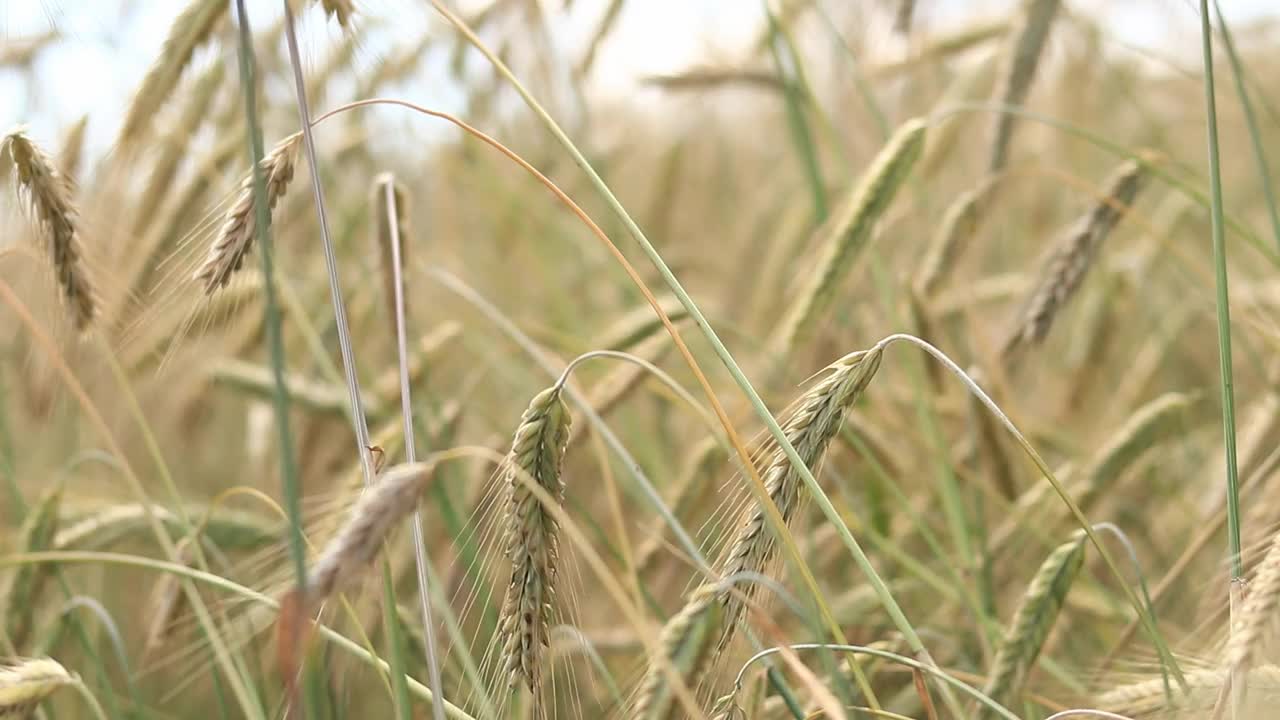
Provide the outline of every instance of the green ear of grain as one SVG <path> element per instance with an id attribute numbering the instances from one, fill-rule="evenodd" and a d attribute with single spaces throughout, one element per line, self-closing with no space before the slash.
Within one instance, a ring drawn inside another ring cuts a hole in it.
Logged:
<path id="1" fill-rule="evenodd" d="M 38 606 L 41 592 L 50 572 L 51 565 L 40 563 L 27 563 L 19 566 L 6 592 L 5 615 L 5 627 L 8 638 L 14 647 L 22 648 L 31 632 L 35 610 Z M 28 515 L 21 532 L 21 546 L 25 552 L 39 552 L 51 549 L 57 530 L 63 488 L 60 481 L 46 493 Z"/>
<path id="2" fill-rule="evenodd" d="M 694 591 L 683 609 L 669 620 L 663 629 L 658 643 L 663 656 L 663 661 L 652 661 L 641 685 L 633 716 L 637 720 L 670 720 L 683 717 L 682 706 L 672 688 L 669 673 L 674 672 L 688 689 L 695 690 L 715 646 L 723 616 L 719 587 L 712 585 L 702 585 Z"/>
<path id="3" fill-rule="evenodd" d="M 808 282 L 779 326 L 777 343 L 784 356 L 806 341 L 820 315 L 832 302 L 841 279 L 846 275 L 861 252 L 867 245 L 877 222 L 889 206 L 920 155 L 925 143 L 927 124 L 923 118 L 915 118 L 902 125 L 879 154 L 846 201 L 831 219 L 827 236 L 823 239 L 820 259 Z"/>
<path id="4" fill-rule="evenodd" d="M 984 694 L 1007 707 L 1020 696 L 1027 678 L 1051 631 L 1071 586 L 1083 566 L 1086 537 L 1083 532 L 1077 531 L 1070 540 L 1056 548 L 1042 564 L 1027 590 L 1009 628 L 1000 644 Z M 997 716 L 985 705 L 978 707 L 973 716 L 976 720 L 993 720 Z"/>

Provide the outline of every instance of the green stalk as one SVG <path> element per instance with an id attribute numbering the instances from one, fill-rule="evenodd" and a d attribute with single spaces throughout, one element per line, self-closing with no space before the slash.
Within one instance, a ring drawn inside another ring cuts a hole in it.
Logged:
<path id="1" fill-rule="evenodd" d="M 1218 341 L 1226 472 L 1228 550 L 1230 558 L 1232 583 L 1239 583 L 1243 580 L 1237 459 L 1230 320 L 1224 225 L 1212 52 L 1212 38 L 1209 17 L 1208 0 L 1200 0 L 1202 48 L 1205 75 L 1204 82 L 1207 123 L 1213 257 L 1215 274 Z"/>
<path id="2" fill-rule="evenodd" d="M 770 31 L 769 47 L 780 80 L 783 86 L 788 123 L 793 137 L 793 143 L 800 156 L 812 199 L 816 224 L 824 222 L 830 211 L 821 168 L 806 115 L 804 99 L 805 93 L 800 67 L 799 57 L 779 26 L 778 20 L 766 1 L 765 5 Z M 794 73 L 788 73 L 785 59 L 791 60 Z M 784 49 L 787 56 L 784 60 Z"/>

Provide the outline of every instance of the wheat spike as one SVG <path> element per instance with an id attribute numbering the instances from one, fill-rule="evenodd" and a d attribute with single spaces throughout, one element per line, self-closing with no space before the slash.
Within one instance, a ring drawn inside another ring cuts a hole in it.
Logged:
<path id="1" fill-rule="evenodd" d="M 334 17 L 342 28 L 350 29 L 350 22 L 356 11 L 353 0 L 319 0 L 319 3 L 322 7 L 327 17 Z"/>
<path id="2" fill-rule="evenodd" d="M 922 300 L 931 298 L 950 272 L 981 226 L 982 222 L 995 198 L 998 181 L 998 176 L 989 176 L 985 181 L 959 195 L 948 209 L 926 252 L 914 285 L 915 292 Z"/>
<path id="3" fill-rule="evenodd" d="M 23 37 L 8 37 L 0 47 L 0 67 L 24 68 L 30 66 L 40 51 L 51 45 L 62 36 L 56 29 L 41 34 Z"/>
<path id="4" fill-rule="evenodd" d="M 57 165 L 64 177 L 75 180 L 80 174 L 89 114 L 84 114 L 67 130 L 57 157 Z"/>
<path id="5" fill-rule="evenodd" d="M 26 193 L 36 219 L 47 237 L 54 270 L 65 299 L 70 307 L 74 326 L 81 331 L 88 329 L 96 314 L 96 299 L 84 265 L 79 233 L 79 214 L 73 200 L 74 185 L 57 169 L 49 156 L 29 139 L 23 128 L 16 128 L 0 139 L 0 155 L 7 148 L 12 161 L 20 188 Z"/>
<path id="6" fill-rule="evenodd" d="M 919 156 L 925 142 L 927 126 L 925 119 L 915 118 L 903 124 L 877 156 L 835 215 L 829 220 L 828 229 L 821 241 L 822 253 L 814 271 L 779 327 L 777 339 L 779 348 L 784 355 L 805 341 L 820 315 L 833 300 L 839 283 L 867 243 L 878 220 L 888 207 Z"/>
<path id="7" fill-rule="evenodd" d="M 1047 335 L 1055 318 L 1079 287 L 1101 245 L 1135 199 L 1144 178 L 1144 166 L 1139 161 L 1127 161 L 1108 178 L 1102 198 L 1066 230 L 1055 244 L 1042 267 L 1038 280 L 1018 317 L 1014 328 L 1004 345 L 1002 353 L 1007 362 L 1013 360 L 1018 352 L 1026 346 L 1042 342 Z"/>
<path id="8" fill-rule="evenodd" d="M 998 649 L 984 694 L 1003 704 L 1017 700 L 1064 603 L 1066 595 L 1083 565 L 1086 535 L 1082 531 L 1076 531 L 1073 538 L 1055 549 L 1043 562 L 1024 595 L 1020 605 Z M 987 720 L 996 716 L 988 706 L 983 705 L 978 707 L 973 717 L 977 720 Z"/>
<path id="9" fill-rule="evenodd" d="M 40 598 L 41 591 L 50 574 L 52 566 L 41 563 L 19 565 L 6 593 L 5 616 L 5 630 L 10 642 L 16 647 L 22 647 L 29 636 L 35 611 L 41 605 Z M 30 511 L 21 530 L 21 545 L 26 552 L 38 552 L 51 549 L 58 527 L 63 490 L 60 483 L 53 486 Z"/>
<path id="10" fill-rule="evenodd" d="M 119 137 L 119 144 L 125 147 L 133 145 L 147 132 L 153 117 L 173 92 L 197 49 L 211 38 L 218 24 L 226 14 L 229 3 L 224 0 L 193 0 L 176 18 L 164 42 L 159 56 L 148 71 L 127 112 Z"/>
<path id="11" fill-rule="evenodd" d="M 252 246 L 256 232 L 256 215 L 254 209 L 253 176 L 251 172 L 243 179 L 235 202 L 226 215 L 221 229 L 210 248 L 206 260 L 195 272 L 194 279 L 204 283 L 206 295 L 227 284 L 233 274 L 242 266 L 245 255 Z M 272 210 L 286 191 L 293 176 L 294 167 L 302 137 L 300 132 L 289 136 L 276 145 L 261 162 L 265 181 L 268 210 Z"/>
<path id="12" fill-rule="evenodd" d="M 723 617 L 721 596 L 722 590 L 716 585 L 703 584 L 694 590 L 683 608 L 665 624 L 657 643 L 663 658 L 651 661 L 638 693 L 633 716 L 636 720 L 669 720 L 682 717 L 681 705 L 671 687 L 669 672 L 675 672 L 687 688 L 694 689 L 711 656 Z"/>
<path id="13" fill-rule="evenodd" d="M 1050 30 L 1060 4 L 1060 0 L 1028 0 L 1013 35 L 1013 47 L 1005 58 L 995 96 L 995 101 L 1005 106 L 1019 107 L 1024 103 L 1034 77 Z M 993 118 L 988 165 L 988 173 L 998 173 L 1007 165 L 1008 150 L 1018 118 L 1009 112 L 996 112 Z"/>
<path id="14" fill-rule="evenodd" d="M 76 678 L 57 662 L 48 658 L 18 660 L 15 664 L 0 667 L 0 717 L 25 717 L 40 703 L 60 687 L 77 682 Z"/>
<path id="15" fill-rule="evenodd" d="M 781 428 L 807 467 L 814 468 L 822 458 L 833 436 L 838 432 L 846 411 L 869 384 L 880 365 L 882 349 L 851 353 L 832 365 L 829 374 L 802 396 Z M 763 573 L 774 552 L 776 540 L 767 526 L 764 508 L 747 507 L 740 521 L 737 533 L 720 564 L 720 576 L 727 579 L 748 572 Z M 775 504 L 785 523 L 790 523 L 799 505 L 801 478 L 782 449 L 770 441 L 761 452 L 768 458 L 762 477 L 769 498 Z M 744 600 L 752 596 L 752 586 L 746 585 L 738 592 L 725 594 L 726 613 L 725 618 L 726 635 L 721 644 L 726 644 L 744 608 Z"/>
<path id="16" fill-rule="evenodd" d="M 1246 673 L 1267 629 L 1271 625 L 1276 607 L 1280 602 L 1280 533 L 1277 533 L 1247 588 L 1247 593 L 1237 617 L 1233 618 L 1231 631 L 1223 655 L 1223 663 L 1230 677 L 1241 677 Z"/>
<path id="17" fill-rule="evenodd" d="M 503 671 L 511 688 L 523 682 L 537 699 L 541 687 L 542 653 L 548 645 L 549 618 L 555 610 L 558 564 L 558 523 L 528 487 L 527 482 L 535 483 L 559 503 L 565 490 L 560 468 L 571 427 L 570 415 L 561 397 L 561 387 L 557 385 L 536 394 L 523 414 L 502 471 L 507 494 L 507 522 L 504 547 L 512 569 L 498 625 Z"/>
<path id="18" fill-rule="evenodd" d="M 1160 677 L 1117 687 L 1098 695 L 1090 706 L 1138 720 L 1149 718 L 1192 718 L 1205 717 L 1204 712 L 1210 710 L 1223 686 L 1228 671 L 1220 668 L 1192 670 L 1184 675 L 1189 691 L 1185 696 L 1173 685 Z M 1280 702 L 1280 665 L 1263 665 L 1249 671 L 1246 684 L 1251 692 L 1250 709 L 1265 710 L 1274 707 L 1274 703 Z M 1260 713 L 1243 716 L 1261 718 L 1271 716 Z"/>
<path id="19" fill-rule="evenodd" d="M 351 584 L 374 559 L 390 531 L 417 507 L 419 495 L 434 475 L 435 465 L 429 462 L 395 465 L 378 476 L 373 485 L 364 491 L 336 536 L 324 547 L 307 578 L 307 586 L 302 594 L 307 606 L 312 607 L 338 590 Z"/>

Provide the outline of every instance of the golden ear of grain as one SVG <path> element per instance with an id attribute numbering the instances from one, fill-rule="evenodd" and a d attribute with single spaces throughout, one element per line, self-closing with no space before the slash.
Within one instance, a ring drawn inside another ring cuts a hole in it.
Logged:
<path id="1" fill-rule="evenodd" d="M 33 62 L 37 54 L 62 36 L 55 29 L 41 34 L 24 37 L 8 37 L 0 47 L 0 67 L 25 68 Z"/>
<path id="2" fill-rule="evenodd" d="M 1027 346 L 1042 342 L 1047 335 L 1056 316 L 1075 293 L 1089 269 L 1101 245 L 1132 204 L 1145 178 L 1144 164 L 1132 160 L 1123 164 L 1109 177 L 1102 198 L 1066 230 L 1051 250 L 1041 270 L 1040 275 L 1003 347 L 1002 355 L 1008 363 L 1016 360 L 1018 352 Z"/>
<path id="3" fill-rule="evenodd" d="M 1227 671 L 1221 668 L 1196 669 L 1183 674 L 1190 692 L 1184 694 L 1174 689 L 1171 702 L 1166 679 L 1158 677 L 1114 688 L 1098 695 L 1088 706 L 1119 714 L 1135 720 L 1207 717 L 1224 686 Z M 1269 718 L 1280 699 L 1280 666 L 1268 664 L 1257 667 L 1249 671 L 1246 682 L 1249 691 L 1248 704 L 1241 718 Z"/>
<path id="4" fill-rule="evenodd" d="M 152 590 L 143 619 L 146 628 L 143 657 L 148 658 L 166 642 L 172 634 L 178 618 L 185 608 L 185 595 L 182 591 L 180 576 L 173 573 L 163 573 L 157 580 Z M 175 546 L 177 561 L 184 565 L 190 565 L 193 558 L 192 536 L 185 536 Z"/>
<path id="5" fill-rule="evenodd" d="M 557 522 L 525 483 L 536 483 L 558 503 L 562 501 L 565 487 L 561 474 L 561 465 L 571 429 L 571 417 L 562 399 L 560 386 L 554 386 L 536 394 L 523 414 L 502 472 L 507 492 L 507 511 L 504 547 L 512 568 L 498 625 L 502 669 L 511 688 L 522 682 L 528 687 L 537 704 L 541 687 L 542 654 L 549 645 L 550 618 L 556 610 L 554 601 L 557 587 L 559 533 Z"/>
<path id="6" fill-rule="evenodd" d="M 342 28 L 350 29 L 350 22 L 355 13 L 355 6 L 353 0 L 318 0 L 327 17 L 334 17 Z"/>
<path id="7" fill-rule="evenodd" d="M 65 177 L 74 181 L 80 174 L 84 145 L 85 136 L 89 116 L 86 112 L 66 131 L 58 157 L 57 166 Z"/>
<path id="8" fill-rule="evenodd" d="M 235 202 L 226 215 L 221 229 L 211 246 L 205 261 L 195 272 L 193 279 L 204 284 L 205 294 L 211 294 L 228 283 L 231 277 L 242 265 L 246 254 L 252 246 L 256 233 L 256 214 L 254 210 L 253 175 L 250 171 L 243 179 Z M 261 162 L 265 180 L 268 210 L 272 210 L 283 195 L 293 177 L 294 168 L 302 138 L 301 132 L 289 136 L 276 145 Z"/>
<path id="9" fill-rule="evenodd" d="M 0 717 L 12 716 L 23 717 L 32 711 L 40 703 L 60 687 L 77 682 L 76 678 L 57 662 L 48 658 L 25 659 L 8 666 L 0 666 Z"/>
<path id="10" fill-rule="evenodd" d="M 176 18 L 162 47 L 161 52 L 145 76 L 126 114 L 118 142 L 123 147 L 131 147 L 148 131 L 152 119 L 173 92 L 197 49 L 211 38 L 218 24 L 225 16 L 230 3 L 223 0 L 193 0 Z"/>
<path id="11" fill-rule="evenodd" d="M 1248 671 L 1254 655 L 1259 647 L 1266 631 L 1273 621 L 1276 607 L 1280 602 L 1280 533 L 1277 533 L 1247 588 L 1247 593 L 1237 616 L 1233 618 L 1228 640 L 1223 653 L 1223 663 L 1230 677 L 1243 677 Z"/>
<path id="12" fill-rule="evenodd" d="M 1060 4 L 1060 0 L 1028 0 L 1013 35 L 1013 46 L 1007 56 L 999 76 L 1000 82 L 995 95 L 996 102 L 1006 106 L 1017 107 L 1023 105 L 1036 72 L 1045 43 Z M 1007 165 L 1008 150 L 1018 118 L 1009 112 L 996 112 L 993 117 L 988 164 L 989 173 L 998 173 Z"/>
<path id="13" fill-rule="evenodd" d="M 990 676 L 984 688 L 984 694 L 1005 705 L 1016 702 L 1064 603 L 1066 595 L 1083 565 L 1086 537 L 1082 531 L 1077 531 L 1072 539 L 1056 548 L 1043 562 L 1024 595 L 1020 605 L 999 647 Z M 988 720 L 997 717 L 989 707 L 980 705 L 973 716 L 977 720 Z"/>
<path id="14" fill-rule="evenodd" d="M 889 206 L 903 182 L 909 174 L 925 143 L 927 124 L 925 119 L 915 118 L 903 124 L 880 152 L 830 222 L 828 234 L 821 242 L 821 255 L 813 273 L 778 328 L 776 343 L 784 356 L 806 340 L 819 316 L 833 300 L 839 283 L 866 245 L 878 220 Z"/>
<path id="15" fill-rule="evenodd" d="M 52 566 L 44 563 L 19 565 L 6 592 L 5 609 L 5 626 L 7 637 L 14 647 L 21 647 L 26 643 L 32 627 L 35 610 L 41 606 L 40 597 L 43 587 L 49 576 Z M 63 491 L 62 484 L 58 483 L 53 486 L 29 512 L 20 534 L 21 546 L 25 552 L 38 552 L 52 549 L 58 527 Z"/>
<path id="16" fill-rule="evenodd" d="M 70 308 L 73 323 L 79 331 L 87 330 L 93 321 L 96 311 L 96 298 L 84 265 L 79 233 L 79 212 L 73 200 L 73 184 L 58 171 L 50 157 L 29 139 L 22 127 L 7 133 L 0 142 L 0 155 L 7 149 L 15 171 L 19 186 L 26 194 L 38 223 L 46 236 L 57 281 Z"/>
<path id="17" fill-rule="evenodd" d="M 306 608 L 314 607 L 340 589 L 351 584 L 374 559 L 390 531 L 417 507 L 420 494 L 434 475 L 435 463 L 419 462 L 396 465 L 379 475 L 374 484 L 364 491 L 336 536 L 325 545 L 307 577 L 307 584 L 302 596 Z"/>
<path id="18" fill-rule="evenodd" d="M 786 437 L 809 469 L 816 467 L 843 421 L 845 413 L 870 383 L 880 364 L 883 350 L 876 348 L 847 356 L 831 366 L 831 372 L 799 399 L 782 427 Z M 719 576 L 730 582 L 747 573 L 763 573 L 774 553 L 776 541 L 766 522 L 764 508 L 755 505 L 744 511 L 736 534 L 719 565 Z M 768 457 L 762 478 L 770 500 L 775 504 L 785 523 L 790 523 L 799 505 L 802 480 L 784 451 L 773 441 L 761 449 L 761 457 Z M 753 596 L 754 585 L 747 584 L 723 596 L 726 606 L 724 647 L 731 638 L 733 630 L 745 607 L 744 603 Z"/>
<path id="19" fill-rule="evenodd" d="M 716 585 L 703 584 L 694 590 L 683 608 L 665 624 L 657 643 L 663 657 L 651 661 L 638 693 L 633 716 L 637 720 L 670 720 L 684 716 L 681 704 L 672 688 L 670 673 L 674 672 L 687 689 L 694 691 L 713 654 L 723 617 L 721 596 L 722 590 Z"/>

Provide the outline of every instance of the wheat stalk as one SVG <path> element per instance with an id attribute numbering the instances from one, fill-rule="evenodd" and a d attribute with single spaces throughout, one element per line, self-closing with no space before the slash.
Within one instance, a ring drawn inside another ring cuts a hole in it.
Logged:
<path id="1" fill-rule="evenodd" d="M 391 173 L 380 173 L 374 180 L 371 196 L 375 226 L 375 240 L 377 244 L 388 320 L 391 324 L 391 336 L 396 337 L 396 287 L 392 243 L 397 247 L 400 258 L 407 258 L 406 239 L 409 227 L 407 198 L 403 188 Z M 391 238 L 392 230 L 387 204 L 396 219 L 396 238 Z M 397 394 L 399 390 L 397 378 Z"/>
<path id="2" fill-rule="evenodd" d="M 503 670 L 510 688 L 523 681 L 537 700 L 541 686 L 542 653 L 549 644 L 548 631 L 550 615 L 555 611 L 559 542 L 557 522 L 525 483 L 535 483 L 559 503 L 565 491 L 560 468 L 571 428 L 571 418 L 561 396 L 562 387 L 558 384 L 537 394 L 523 413 L 502 471 L 507 493 L 507 522 L 504 546 L 512 567 L 498 625 Z"/>
<path id="3" fill-rule="evenodd" d="M 641 683 L 635 703 L 633 717 L 637 720 L 669 720 L 683 716 L 672 686 L 670 673 L 674 673 L 686 688 L 695 688 L 701 675 L 706 669 L 719 632 L 722 618 L 722 589 L 716 585 L 704 584 L 695 589 L 682 609 L 665 624 L 657 644 L 662 657 L 652 659 Z"/>
<path id="4" fill-rule="evenodd" d="M 777 331 L 777 346 L 784 356 L 806 340 L 819 316 L 833 300 L 839 283 L 867 243 L 878 220 L 888 207 L 919 156 L 925 141 L 927 126 L 925 119 L 915 118 L 903 124 L 880 152 L 829 223 L 818 264 Z"/>
<path id="5" fill-rule="evenodd" d="M 990 676 L 984 688 L 984 694 L 996 701 L 1007 705 L 1018 698 L 1065 601 L 1066 595 L 1083 565 L 1086 536 L 1082 531 L 1077 531 L 1072 538 L 1055 549 L 1043 562 L 1029 586 L 999 647 Z M 987 705 L 980 705 L 973 716 L 977 720 L 986 720 L 997 717 Z"/>
<path id="6" fill-rule="evenodd" d="M 253 207 L 253 173 L 248 173 L 241 182 L 239 194 L 224 219 L 222 227 L 211 246 L 205 261 L 195 272 L 194 279 L 203 283 L 206 294 L 210 294 L 227 283 L 241 265 L 254 240 L 256 222 Z M 303 135 L 299 132 L 289 136 L 276 145 L 261 162 L 266 182 L 266 197 L 269 210 L 274 208 L 287 189 L 293 176 L 294 166 Z"/>
<path id="7" fill-rule="evenodd" d="M 40 703 L 60 687 L 74 683 L 78 680 L 60 664 L 48 658 L 18 660 L 15 664 L 0 667 L 0 717 L 25 717 Z"/>
<path id="8" fill-rule="evenodd" d="M 38 223 L 46 234 L 55 273 L 64 296 L 71 309 L 73 323 L 80 332 L 88 329 L 96 313 L 96 298 L 84 265 L 79 233 L 79 212 L 73 200 L 73 183 L 60 172 L 47 154 L 30 140 L 22 128 L 16 128 L 0 139 L 0 155 L 7 148 L 13 163 L 19 186 L 26 194 Z"/>
<path id="9" fill-rule="evenodd" d="M 218 24 L 226 14 L 229 3 L 224 0 L 193 0 L 176 18 L 163 44 L 160 54 L 147 72 L 127 112 L 119 137 L 119 144 L 123 147 L 131 146 L 146 133 L 154 116 L 171 95 L 197 49 L 211 38 Z"/>
<path id="10" fill-rule="evenodd" d="M 6 593 L 5 630 L 10 642 L 16 647 L 23 647 L 30 633 L 34 612 L 41 605 L 40 600 L 41 591 L 50 574 L 50 566 L 43 563 L 21 564 L 13 576 Z M 51 488 L 30 511 L 23 525 L 20 535 L 20 543 L 25 552 L 38 552 L 51 549 L 57 532 L 63 491 L 62 484 L 58 483 Z"/>
<path id="11" fill-rule="evenodd" d="M 880 365 L 882 350 L 878 348 L 852 353 L 830 366 L 830 373 L 800 398 L 782 427 L 786 437 L 807 467 L 814 468 L 822 458 L 829 443 L 840 427 L 846 411 L 869 384 Z M 765 508 L 754 506 L 744 510 L 736 535 L 719 564 L 719 576 L 728 579 L 747 573 L 763 573 L 774 552 L 776 540 L 766 526 Z M 775 504 L 785 524 L 789 524 L 799 507 L 801 479 L 790 460 L 776 442 L 769 442 L 761 451 L 768 459 L 762 477 L 770 501 Z M 753 585 L 748 585 L 740 591 L 724 595 L 726 633 L 721 645 L 727 644 L 748 600 L 753 594 Z"/>
<path id="12" fill-rule="evenodd" d="M 1093 261 L 1099 248 L 1133 202 L 1144 180 L 1144 166 L 1140 161 L 1132 160 L 1123 164 L 1108 178 L 1103 195 L 1087 212 L 1070 225 L 1054 245 L 1042 267 L 1039 277 L 1002 349 L 1002 354 L 1006 361 L 1013 361 L 1017 352 L 1029 345 L 1041 343 L 1047 335 L 1055 318 L 1077 290 Z"/>
<path id="13" fill-rule="evenodd" d="M 1037 69 L 1044 46 L 1060 4 L 1060 0 L 1028 0 L 1013 34 L 1013 47 L 1006 57 L 999 76 L 1000 82 L 995 93 L 995 101 L 1005 106 L 1018 107 L 1024 103 Z M 994 114 L 988 158 L 988 172 L 994 174 L 1003 170 L 1008 161 L 1008 150 L 1018 118 L 1011 113 L 999 111 Z"/>

